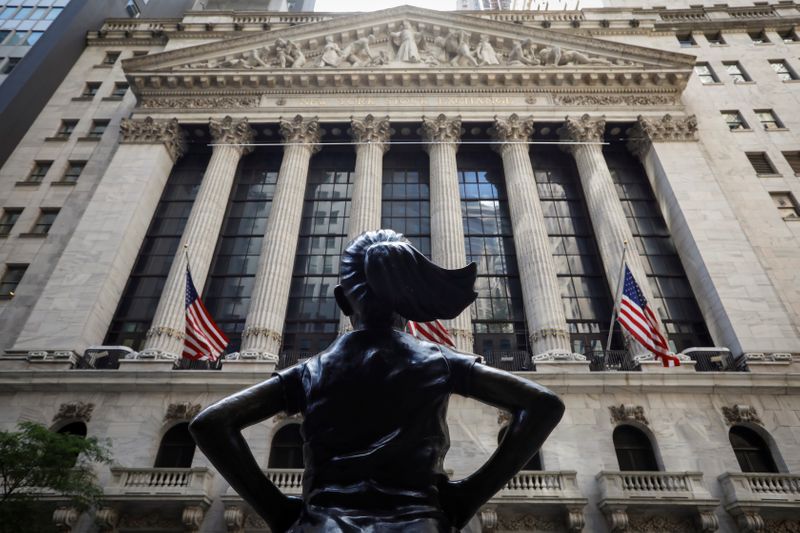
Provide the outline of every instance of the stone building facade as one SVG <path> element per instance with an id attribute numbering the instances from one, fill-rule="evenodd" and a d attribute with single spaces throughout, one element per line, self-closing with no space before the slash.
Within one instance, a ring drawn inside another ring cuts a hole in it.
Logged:
<path id="1" fill-rule="evenodd" d="M 203 407 L 323 348 L 346 326 L 331 299 L 340 249 L 350 236 L 381 226 L 397 229 L 439 264 L 453 268 L 477 261 L 479 298 L 469 311 L 447 323 L 460 349 L 555 389 L 568 405 L 564 420 L 535 459 L 471 521 L 469 531 L 794 531 L 800 528 L 800 265 L 800 91 L 800 3 L 781 2 L 744 6 L 604 8 L 567 11 L 442 13 L 408 6 L 352 15 L 219 11 L 187 12 L 182 19 L 110 20 L 88 39 L 87 48 L 0 172 L 0 387 L 2 428 L 30 419 L 60 430 L 111 438 L 114 466 L 97 470 L 106 495 L 101 508 L 81 514 L 53 497 L 46 500 L 61 531 L 264 531 L 265 526 L 186 440 L 186 422 Z M 682 366 L 666 370 L 608 326 L 623 258 L 657 312 Z M 445 466 L 457 478 L 468 474 L 494 451 L 508 415 L 464 398 L 452 398 L 449 417 L 452 444 Z M 206 304 L 233 341 L 220 366 L 178 362 L 183 332 L 183 282 L 187 259 Z M 245 431 L 256 458 L 281 489 L 299 492 L 298 419 L 283 417 L 259 424 Z M 92 98 L 81 97 L 87 83 L 100 84 Z"/>

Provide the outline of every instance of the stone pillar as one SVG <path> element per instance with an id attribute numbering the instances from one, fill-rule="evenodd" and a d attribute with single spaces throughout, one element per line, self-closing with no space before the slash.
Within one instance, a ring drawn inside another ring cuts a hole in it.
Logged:
<path id="1" fill-rule="evenodd" d="M 68 350 L 81 353 L 88 347 L 102 343 L 174 163 L 182 155 L 184 148 L 182 132 L 177 120 L 155 120 L 149 117 L 142 120 L 123 120 L 120 126 L 120 143 L 45 287 L 15 343 L 13 351 L 50 350 Z"/>
<path id="2" fill-rule="evenodd" d="M 174 258 L 157 307 L 142 355 L 179 359 L 183 344 L 185 324 L 186 256 L 188 252 L 192 277 L 196 288 L 202 292 L 222 225 L 230 193 L 240 158 L 252 150 L 252 146 L 242 146 L 253 142 L 254 133 L 246 119 L 235 120 L 228 116 L 221 120 L 211 119 L 209 125 L 212 138 L 215 145 L 211 157 Z"/>
<path id="3" fill-rule="evenodd" d="M 504 144 L 494 145 L 502 158 L 515 245 L 528 329 L 530 346 L 534 356 L 540 359 L 556 354 L 561 358 L 572 359 L 570 341 L 552 250 L 546 228 L 541 204 L 536 185 L 527 142 L 533 131 L 533 119 L 520 119 L 515 113 L 506 120 L 495 117 L 493 136 Z"/>
<path id="4" fill-rule="evenodd" d="M 707 326 L 716 345 L 728 347 L 736 357 L 743 353 L 800 352 L 800 339 L 785 305 L 785 295 L 775 288 L 720 185 L 720 178 L 714 174 L 703 148 L 696 138 L 697 124 L 695 117 L 673 117 L 668 114 L 660 117 L 639 117 L 636 124 L 629 132 L 629 149 L 641 160 L 653 191 L 682 262 L 686 267 L 687 276 Z"/>
<path id="5" fill-rule="evenodd" d="M 365 231 L 380 229 L 381 225 L 382 178 L 383 164 L 383 155 L 389 149 L 390 129 L 389 116 L 378 119 L 369 114 L 364 119 L 351 119 L 351 134 L 356 143 L 356 160 L 347 236 L 348 242 Z M 339 325 L 340 332 L 351 330 L 349 318 L 343 315 Z"/>
<path id="6" fill-rule="evenodd" d="M 241 357 L 260 358 L 276 361 L 281 342 L 301 219 L 308 170 L 311 156 L 319 150 L 320 131 L 317 118 L 306 120 L 298 114 L 292 121 L 281 120 L 280 127 L 285 142 L 284 153 L 264 239 L 249 310 L 242 338 Z"/>
<path id="7" fill-rule="evenodd" d="M 423 117 L 422 124 L 423 137 L 426 142 L 425 148 L 430 158 L 430 203 L 432 260 L 440 266 L 450 269 L 463 268 L 466 264 L 466 256 L 457 169 L 456 154 L 460 138 L 461 118 L 449 119 L 443 114 L 433 119 Z M 457 351 L 472 353 L 474 349 L 470 310 L 467 309 L 455 319 L 443 322 L 455 340 Z"/>

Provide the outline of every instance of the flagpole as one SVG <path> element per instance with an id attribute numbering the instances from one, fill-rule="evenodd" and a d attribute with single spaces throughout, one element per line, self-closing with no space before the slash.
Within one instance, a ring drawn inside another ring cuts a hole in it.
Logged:
<path id="1" fill-rule="evenodd" d="M 609 328 L 606 346 L 606 351 L 607 353 L 610 349 L 614 326 L 618 310 L 618 306 L 620 298 L 620 294 L 622 289 L 626 255 L 628 242 L 626 239 L 623 243 L 623 252 L 617 282 L 617 286 L 615 290 L 611 322 Z"/>

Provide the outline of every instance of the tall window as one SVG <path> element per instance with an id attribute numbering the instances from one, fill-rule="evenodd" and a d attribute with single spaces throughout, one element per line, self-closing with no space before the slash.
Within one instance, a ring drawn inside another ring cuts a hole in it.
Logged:
<path id="1" fill-rule="evenodd" d="M 777 467 L 767 444 L 761 436 L 753 430 L 742 426 L 734 426 L 730 429 L 729 436 L 730 442 L 743 473 L 744 472 L 778 473 Z"/>
<path id="2" fill-rule="evenodd" d="M 31 171 L 26 180 L 27 182 L 34 183 L 41 183 L 47 173 L 50 169 L 52 165 L 53 161 L 36 161 Z"/>
<path id="3" fill-rule="evenodd" d="M 46 235 L 52 226 L 59 212 L 59 208 L 47 208 L 41 209 L 40 213 L 34 225 L 29 233 L 37 235 Z"/>
<path id="4" fill-rule="evenodd" d="M 86 165 L 86 161 L 69 161 L 62 177 L 61 182 L 64 183 L 76 183 Z"/>
<path id="5" fill-rule="evenodd" d="M 430 232 L 430 196 L 428 170 L 428 158 L 418 147 L 412 148 L 400 145 L 392 147 L 384 156 L 382 201 L 382 227 L 402 233 L 415 247 L 429 258 L 431 253 Z"/>
<path id="6" fill-rule="evenodd" d="M 769 109 L 763 110 L 754 110 L 764 130 L 775 130 L 784 128 L 783 124 L 774 112 L 773 110 Z"/>
<path id="7" fill-rule="evenodd" d="M 770 60 L 769 62 L 775 72 L 780 80 L 785 82 L 788 81 L 797 80 L 798 76 L 785 60 Z"/>
<path id="8" fill-rule="evenodd" d="M 302 218 L 284 329 L 283 352 L 315 353 L 327 347 L 337 336 L 340 312 L 332 293 L 338 282 L 340 255 L 346 242 L 352 187 L 352 176 L 355 162 L 352 147 L 328 147 L 312 160 L 307 183 Z"/>
<path id="9" fill-rule="evenodd" d="M 26 264 L 7 264 L 5 272 L 0 280 L 0 298 L 8 298 L 13 297 L 16 290 L 27 269 L 28 265 Z"/>
<path id="10" fill-rule="evenodd" d="M 229 352 L 238 351 L 245 322 L 267 222 L 273 199 L 281 157 L 281 151 L 268 147 L 260 147 L 241 161 L 228 206 L 203 298 L 209 312 L 231 341 L 227 348 Z"/>
<path id="11" fill-rule="evenodd" d="M 124 345 L 137 350 L 142 348 L 146 334 L 156 309 L 170 268 L 194 200 L 208 162 L 208 154 L 202 146 L 190 145 L 190 151 L 176 163 L 168 180 L 124 291 L 105 341 L 109 345 Z"/>
<path id="12" fill-rule="evenodd" d="M 497 156 L 487 151 L 472 150 L 458 155 L 458 171 L 467 260 L 478 263 L 478 276 L 475 288 L 478 294 L 475 304 L 470 307 L 475 337 L 475 350 L 484 355 L 497 351 L 527 351 L 527 338 L 521 288 L 503 174 Z"/>
<path id="13" fill-rule="evenodd" d="M 192 463 L 195 451 L 195 442 L 189 432 L 188 426 L 188 422 L 182 422 L 169 429 L 162 438 L 158 451 L 154 466 L 156 468 L 191 468 Z"/>
<path id="14" fill-rule="evenodd" d="M 769 44 L 770 41 L 766 34 L 764 30 L 760 30 L 756 31 L 747 32 L 753 44 Z"/>
<path id="15" fill-rule="evenodd" d="M 723 64 L 725 67 L 727 72 L 731 78 L 735 83 L 742 83 L 751 81 L 750 77 L 738 61 L 724 61 Z"/>
<path id="16" fill-rule="evenodd" d="M 727 125 L 731 131 L 743 130 L 748 130 L 749 127 L 739 111 L 733 110 L 728 111 L 720 111 Z"/>
<path id="17" fill-rule="evenodd" d="M 570 332 L 573 352 L 584 353 L 603 349 L 607 338 L 612 307 L 611 297 L 574 162 L 569 156 L 551 148 L 541 148 L 536 146 L 533 155 L 534 171 L 554 258 L 566 316 Z"/>
<path id="18" fill-rule="evenodd" d="M 268 463 L 268 468 L 300 469 L 304 468 L 303 455 L 303 440 L 300 431 L 300 424 L 290 424 L 281 428 L 274 436 L 271 445 Z"/>
<path id="19" fill-rule="evenodd" d="M 0 219 L 0 236 L 8 236 L 23 210 L 22 208 L 4 208 Z"/>
<path id="20" fill-rule="evenodd" d="M 658 466 L 651 442 L 647 435 L 642 431 L 632 426 L 626 425 L 621 425 L 616 427 L 613 433 L 613 441 L 619 465 L 621 471 L 659 471 Z"/>
<path id="21" fill-rule="evenodd" d="M 702 84 L 709 84 L 718 83 L 719 81 L 716 75 L 708 63 L 697 63 L 694 68 L 695 73 Z"/>

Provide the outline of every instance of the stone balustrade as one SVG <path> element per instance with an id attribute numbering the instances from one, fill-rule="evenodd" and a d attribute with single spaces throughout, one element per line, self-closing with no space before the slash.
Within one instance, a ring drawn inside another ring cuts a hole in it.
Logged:
<path id="1" fill-rule="evenodd" d="M 303 475 L 303 469 L 285 469 L 271 468 L 264 471 L 269 480 L 279 488 L 283 493 L 291 495 L 298 495 L 302 493 Z"/>
<path id="2" fill-rule="evenodd" d="M 112 478 L 105 490 L 106 497 L 121 497 L 142 496 L 146 498 L 155 497 L 174 496 L 184 498 L 198 497 L 203 498 L 209 498 L 214 474 L 206 468 L 135 468 L 111 467 Z"/>
<path id="3" fill-rule="evenodd" d="M 576 472 L 572 471 L 521 471 L 515 475 L 494 498 L 501 500 L 508 498 L 542 499 L 563 498 L 567 499 L 576 498 L 581 498 L 577 483 Z"/>
<path id="4" fill-rule="evenodd" d="M 796 505 L 800 504 L 800 475 L 794 474 L 748 473 L 736 473 L 728 472 L 718 477 L 726 502 L 730 504 L 738 503 L 743 504 L 777 504 L 784 503 Z"/>
<path id="5" fill-rule="evenodd" d="M 615 472 L 603 471 L 596 476 L 603 499 L 626 499 L 634 497 L 638 499 L 646 498 L 651 500 L 666 499 L 700 500 L 709 499 L 710 495 L 703 485 L 701 472 L 655 472 L 645 471 Z"/>

